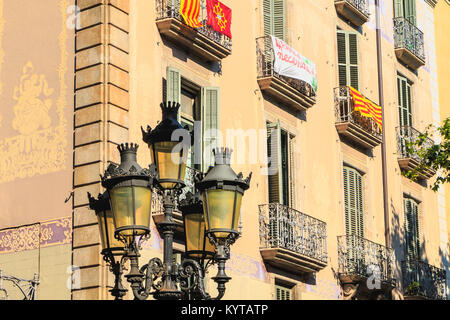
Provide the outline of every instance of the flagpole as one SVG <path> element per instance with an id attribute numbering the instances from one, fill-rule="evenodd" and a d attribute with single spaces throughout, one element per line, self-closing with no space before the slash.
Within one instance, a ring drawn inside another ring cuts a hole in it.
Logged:
<path id="1" fill-rule="evenodd" d="M 376 34 L 377 56 L 378 80 L 379 97 L 379 101 L 382 111 L 382 142 L 381 146 L 382 160 L 383 194 L 384 213 L 385 233 L 385 241 L 386 247 L 391 247 L 390 227 L 389 214 L 389 199 L 387 177 L 386 152 L 386 127 L 385 123 L 384 100 L 383 84 L 382 61 L 381 38 L 380 8 L 379 4 L 380 0 L 375 0 L 376 18 Z"/>

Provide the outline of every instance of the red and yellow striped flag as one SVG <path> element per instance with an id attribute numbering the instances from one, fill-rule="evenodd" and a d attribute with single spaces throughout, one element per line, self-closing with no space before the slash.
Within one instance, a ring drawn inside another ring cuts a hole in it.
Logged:
<path id="1" fill-rule="evenodd" d="M 199 22 L 200 8 L 200 1 L 202 0 L 181 0 L 180 11 L 181 16 L 184 18 L 186 24 L 191 27 L 194 28 L 198 28 L 204 26 Z"/>
<path id="2" fill-rule="evenodd" d="M 354 110 L 360 112 L 360 114 L 366 117 L 372 118 L 382 131 L 382 112 L 381 107 L 372 102 L 351 86 L 348 86 L 349 90 L 354 102 Z"/>

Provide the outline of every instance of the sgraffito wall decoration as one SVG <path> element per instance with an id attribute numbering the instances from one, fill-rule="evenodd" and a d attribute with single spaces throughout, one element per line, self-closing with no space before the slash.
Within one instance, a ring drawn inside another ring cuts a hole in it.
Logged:
<path id="1" fill-rule="evenodd" d="M 48 75 L 41 71 L 38 65 L 44 63 L 40 61 L 28 61 L 18 72 L 19 81 L 15 84 L 12 92 L 6 92 L 0 88 L 0 95 L 10 94 L 14 102 L 11 106 L 1 106 L 5 109 L 11 108 L 13 112 L 9 125 L 14 131 L 14 135 L 0 139 L 0 183 L 10 182 L 16 179 L 22 179 L 66 169 L 68 131 L 65 110 L 67 103 L 67 87 L 66 79 L 68 56 L 67 50 L 68 30 L 66 26 L 66 12 L 70 2 L 66 0 L 59 2 L 59 8 L 61 15 L 61 29 L 58 39 L 60 55 L 59 65 L 57 69 L 59 90 L 54 89 L 47 79 Z M 0 18 L 0 42 L 1 40 L 4 21 Z M 4 54 L 0 48 L 0 71 Z M 1 125 L 6 126 L 6 119 L 2 118 Z M 3 8 L 3 1 L 0 1 L 0 8 Z"/>
<path id="2" fill-rule="evenodd" d="M 3 37 L 3 33 L 5 22 L 3 11 L 4 0 L 0 0 L 0 95 L 2 94 L 3 86 L 3 85 L 1 77 L 2 66 L 4 61 L 4 53 L 2 45 Z M 0 109 L 0 129 L 2 125 L 2 118 L 3 120 L 2 114 Z"/>
<path id="3" fill-rule="evenodd" d="M 33 250 L 49 246 L 70 244 L 72 240 L 72 219 L 68 217 L 55 220 L 10 229 L 0 230 L 0 254 L 13 253 L 28 250 Z"/>

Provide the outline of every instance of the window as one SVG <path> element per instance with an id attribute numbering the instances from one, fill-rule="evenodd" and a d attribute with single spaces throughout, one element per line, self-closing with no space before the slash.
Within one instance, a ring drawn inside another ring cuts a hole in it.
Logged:
<path id="1" fill-rule="evenodd" d="M 420 248 L 419 225 L 419 206 L 418 202 L 413 199 L 404 197 L 405 226 L 405 230 L 406 254 L 408 261 L 412 261 L 419 260 L 420 256 Z"/>
<path id="2" fill-rule="evenodd" d="M 278 38 L 286 41 L 286 9 L 285 0 L 264 0 L 263 4 L 264 26 L 264 35 L 266 36 L 273 35 Z"/>
<path id="3" fill-rule="evenodd" d="M 344 166 L 343 171 L 344 193 L 345 221 L 346 235 L 348 236 L 355 235 L 360 237 L 364 237 L 364 212 L 363 189 L 363 177 L 358 171 L 350 167 Z"/>
<path id="4" fill-rule="evenodd" d="M 219 100 L 220 102 L 219 88 L 215 87 L 201 87 L 182 77 L 179 70 L 168 66 L 167 71 L 167 92 L 166 97 L 167 101 L 172 101 L 179 102 L 181 106 L 179 114 L 179 121 L 184 127 L 187 126 L 189 130 L 193 130 L 195 125 L 195 121 L 201 121 L 201 128 L 196 128 L 195 134 L 201 131 L 202 138 L 201 144 L 192 148 L 188 160 L 188 166 L 201 170 L 206 172 L 210 166 L 214 166 L 214 157 L 212 152 L 213 148 L 218 147 L 217 141 L 219 126 Z"/>
<path id="5" fill-rule="evenodd" d="M 413 125 L 412 109 L 411 96 L 411 84 L 405 77 L 398 75 L 397 77 L 398 93 L 399 115 L 399 126 L 408 126 L 412 127 Z"/>
<path id="6" fill-rule="evenodd" d="M 394 15 L 397 19 L 397 17 L 402 17 L 409 21 L 411 24 L 415 25 L 417 24 L 416 19 L 416 0 L 394 0 Z"/>
<path id="7" fill-rule="evenodd" d="M 358 42 L 357 33 L 348 31 L 338 30 L 337 33 L 338 62 L 339 86 L 351 86 L 359 91 L 359 77 L 358 54 Z"/>
<path id="8" fill-rule="evenodd" d="M 275 123 L 267 123 L 267 145 L 269 164 L 269 173 L 268 177 L 269 191 L 269 203 L 279 203 L 294 208 L 295 205 L 294 196 L 295 189 L 294 184 L 295 179 L 294 174 L 294 137 L 286 131 L 281 129 L 281 125 L 279 121 Z"/>
<path id="9" fill-rule="evenodd" d="M 275 286 L 275 299 L 278 300 L 292 300 L 292 296 L 291 292 L 293 290 L 289 287 L 283 285 L 277 284 Z"/>

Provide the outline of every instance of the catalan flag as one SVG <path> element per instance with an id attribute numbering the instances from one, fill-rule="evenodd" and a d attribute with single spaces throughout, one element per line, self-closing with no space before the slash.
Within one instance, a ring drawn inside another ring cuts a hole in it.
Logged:
<path id="1" fill-rule="evenodd" d="M 363 95 L 355 89 L 349 85 L 349 90 L 351 95 L 354 102 L 354 111 L 359 111 L 361 115 L 367 117 L 372 118 L 382 131 L 382 112 L 381 107 L 377 105 L 368 99 Z"/>
<path id="2" fill-rule="evenodd" d="M 204 26 L 199 22 L 200 8 L 201 10 L 200 3 L 201 0 L 181 0 L 180 9 L 180 13 L 181 15 L 184 19 L 186 24 L 191 27 L 194 28 L 198 28 Z"/>

